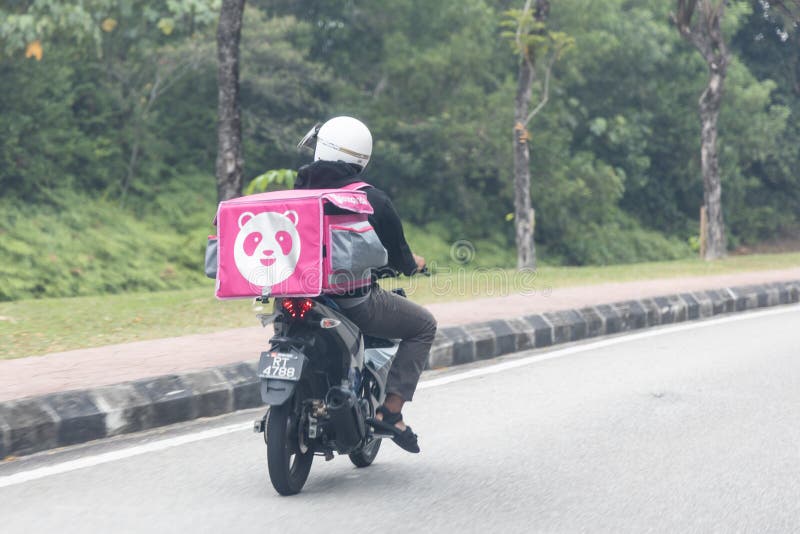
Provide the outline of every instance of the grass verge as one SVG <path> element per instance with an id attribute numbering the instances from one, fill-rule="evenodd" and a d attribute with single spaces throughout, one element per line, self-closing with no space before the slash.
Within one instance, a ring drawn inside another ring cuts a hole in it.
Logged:
<path id="1" fill-rule="evenodd" d="M 257 325 L 249 301 L 218 301 L 213 298 L 212 281 L 204 285 L 193 289 L 143 293 L 134 293 L 87 297 L 27 300 L 0 303 L 0 360 L 103 345 L 208 332 Z M 415 301 L 425 303 L 464 300 L 515 293 L 523 290 L 529 292 L 561 287 L 673 277 L 718 275 L 752 271 L 800 267 L 800 253 L 736 256 L 712 263 L 692 259 L 688 260 L 595 267 L 542 267 L 535 273 L 519 273 L 509 270 L 464 270 L 452 269 L 428 278 L 419 277 L 387 282 L 391 287 L 404 286 Z"/>

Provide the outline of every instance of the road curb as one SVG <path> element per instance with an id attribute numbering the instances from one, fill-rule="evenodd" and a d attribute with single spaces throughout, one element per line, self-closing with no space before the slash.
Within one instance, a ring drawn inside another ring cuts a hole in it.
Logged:
<path id="1" fill-rule="evenodd" d="M 173 375 L 162 376 L 85 390 L 70 391 L 0 402 L 0 458 L 25 455 L 41 451 L 201 418 L 219 415 L 262 405 L 255 360 Z M 428 368 L 449 367 L 492 358 L 505 354 L 662 325 L 704 319 L 713 316 L 800 302 L 800 280 L 676 294 L 533 315 L 507 320 L 495 320 L 439 329 L 431 354 Z"/>

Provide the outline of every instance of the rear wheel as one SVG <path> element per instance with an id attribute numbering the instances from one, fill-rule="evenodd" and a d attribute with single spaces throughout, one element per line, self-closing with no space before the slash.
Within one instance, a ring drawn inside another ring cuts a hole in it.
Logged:
<path id="1" fill-rule="evenodd" d="M 294 400 L 290 400 L 280 406 L 274 406 L 270 408 L 267 422 L 265 439 L 267 447 L 268 470 L 271 482 L 278 493 L 282 495 L 293 495 L 298 493 L 304 485 L 308 477 L 314 456 L 313 447 L 305 444 L 301 403 Z"/>
<path id="2" fill-rule="evenodd" d="M 363 447 L 360 451 L 351 453 L 350 452 L 349 457 L 352 463 L 359 468 L 371 465 L 378 453 L 381 443 L 381 439 L 374 439 Z"/>
<path id="3" fill-rule="evenodd" d="M 358 451 L 349 454 L 350 461 L 357 467 L 362 468 L 371 465 L 375 459 L 379 451 L 382 439 L 378 438 L 371 441 Z M 376 398 L 379 394 L 378 388 L 374 386 L 371 378 L 367 377 L 364 382 L 362 392 L 362 396 L 368 400 L 369 413 L 367 417 L 375 417 L 376 407 L 380 404 Z"/>

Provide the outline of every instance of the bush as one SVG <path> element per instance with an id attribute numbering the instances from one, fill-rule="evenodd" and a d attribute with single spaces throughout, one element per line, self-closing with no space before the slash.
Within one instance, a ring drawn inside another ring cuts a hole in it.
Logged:
<path id="1" fill-rule="evenodd" d="M 691 257 L 692 251 L 688 243 L 639 226 L 634 220 L 620 214 L 618 220 L 601 225 L 590 224 L 578 231 L 570 232 L 560 244 L 549 250 L 562 257 L 564 263 L 571 265 L 601 265 L 655 261 L 665 261 Z"/>
<path id="2" fill-rule="evenodd" d="M 503 235 L 491 239 L 485 238 L 475 238 L 469 235 L 447 237 L 450 233 L 444 225 L 433 223 L 423 226 L 404 223 L 404 227 L 407 240 L 413 252 L 425 257 L 429 265 L 433 265 L 455 267 L 459 265 L 476 268 L 513 267 L 516 263 L 516 254 L 515 249 L 507 244 L 507 240 Z"/>
<path id="3" fill-rule="evenodd" d="M 202 268 L 204 248 L 214 210 L 213 203 L 199 201 L 193 206 L 185 204 L 166 207 L 160 213 L 142 217 L 121 209 L 117 203 L 69 194 L 64 194 L 56 205 L 21 206 L 5 200 L 0 206 L 4 215 L 0 219 L 0 301 L 49 296 L 73 296 L 134 291 L 150 291 L 194 287 L 201 283 L 204 277 Z"/>
<path id="4" fill-rule="evenodd" d="M 0 202 L 0 301 L 57 296 L 77 296 L 136 291 L 153 291 L 197 287 L 203 283 L 203 257 L 207 234 L 214 232 L 211 223 L 215 210 L 213 177 L 205 175 L 184 175 L 159 186 L 148 199 L 138 198 L 138 203 L 123 209 L 115 202 L 60 191 L 50 192 L 50 204 L 22 205 L 9 199 Z M 689 244 L 640 227 L 635 220 L 619 213 L 604 224 L 565 225 L 559 241 L 546 247 L 538 246 L 541 263 L 565 263 L 573 265 L 625 263 L 685 258 L 692 255 Z M 444 223 L 435 223 L 419 226 L 405 223 L 406 237 L 413 251 L 425 257 L 429 264 L 444 267 L 463 265 L 469 268 L 514 267 L 516 259 L 515 250 L 507 235 L 495 235 L 490 238 L 456 234 Z"/>
<path id="5" fill-rule="evenodd" d="M 207 235 L 215 230 L 211 224 L 215 210 L 213 177 L 202 175 L 186 175 L 164 184 L 147 199 L 138 199 L 138 204 L 123 209 L 115 202 L 58 191 L 50 194 L 52 204 L 21 205 L 5 198 L 0 205 L 0 301 L 59 296 L 79 296 L 138 291 L 153 291 L 197 287 L 204 282 L 203 258 Z M 425 256 L 430 264 L 455 266 L 452 254 L 454 240 L 447 240 L 445 227 L 434 224 L 423 227 L 405 224 L 407 239 L 415 253 Z M 465 247 L 474 251 L 468 266 L 484 267 L 513 265 L 513 253 L 501 240 L 479 240 L 472 242 L 464 239 Z"/>

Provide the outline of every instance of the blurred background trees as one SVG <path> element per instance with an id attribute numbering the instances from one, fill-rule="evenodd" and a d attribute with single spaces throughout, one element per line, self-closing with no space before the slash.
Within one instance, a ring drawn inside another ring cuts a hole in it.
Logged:
<path id="1" fill-rule="evenodd" d="M 110 1 L 9 0 L 0 6 L 0 300 L 42 294 L 51 286 L 66 294 L 196 285 L 204 243 L 216 201 L 215 179 L 217 90 L 215 36 L 221 0 Z M 376 143 L 367 178 L 390 193 L 409 225 L 413 247 L 448 251 L 444 244 L 463 238 L 474 242 L 481 265 L 515 266 L 513 159 L 509 125 L 513 125 L 518 61 L 501 35 L 504 13 L 523 4 L 518 0 L 395 0 L 248 0 L 241 36 L 240 92 L 245 183 L 271 169 L 293 169 L 308 161 L 293 148 L 312 123 L 339 114 L 357 115 L 371 127 Z M 547 29 L 575 37 L 574 47 L 553 66 L 548 105 L 540 111 L 530 143 L 530 177 L 536 211 L 536 242 L 539 261 L 580 265 L 667 259 L 692 255 L 699 233 L 698 214 L 703 196 L 696 101 L 709 79 L 706 63 L 669 23 L 670 3 L 657 0 L 551 1 Z M 796 22 L 773 2 L 732 0 L 722 23 L 731 55 L 719 119 L 720 174 L 728 250 L 796 236 L 800 222 L 800 40 Z M 542 87 L 533 84 L 532 102 L 542 99 Z"/>

